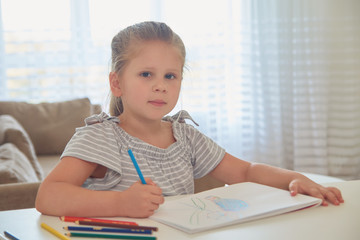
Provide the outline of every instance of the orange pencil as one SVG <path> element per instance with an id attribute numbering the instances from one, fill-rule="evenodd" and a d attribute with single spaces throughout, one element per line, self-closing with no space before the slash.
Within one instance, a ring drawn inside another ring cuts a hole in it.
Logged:
<path id="1" fill-rule="evenodd" d="M 135 222 L 125 221 L 114 220 L 102 219 L 93 218 L 79 217 L 65 216 L 60 217 L 61 220 L 67 222 L 85 221 L 92 222 L 112 223 L 117 224 L 132 225 L 136 226 L 139 225 Z"/>

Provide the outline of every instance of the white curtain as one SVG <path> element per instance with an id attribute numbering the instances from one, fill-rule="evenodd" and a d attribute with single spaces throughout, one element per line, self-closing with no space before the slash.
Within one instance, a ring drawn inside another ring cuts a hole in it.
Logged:
<path id="1" fill-rule="evenodd" d="M 348 179 L 360 179 L 360 1 L 354 0 L 199 0 L 168 1 L 164 0 L 135 0 L 131 1 L 113 0 L 32 0 L 1 0 L 0 48 L 1 100 L 52 101 L 88 96 L 94 102 L 104 104 L 107 94 L 107 79 L 110 54 L 109 49 L 111 37 L 123 27 L 144 20 L 165 21 L 184 39 L 188 54 L 187 63 L 188 69 L 185 73 L 181 98 L 174 112 L 182 108 L 188 110 L 196 121 L 200 123 L 200 130 L 213 139 L 235 156 L 246 160 L 266 163 L 295 170 L 330 175 Z"/>
<path id="2" fill-rule="evenodd" d="M 239 125 L 234 134 L 239 136 L 238 146 L 242 149 L 240 155 L 247 159 L 263 162 L 301 171 L 325 174 L 345 178 L 360 178 L 360 7 L 360 2 L 355 0 L 338 1 L 334 0 L 314 0 L 290 1 L 286 0 L 254 1 L 243 2 L 241 16 L 244 27 L 240 39 L 244 48 L 241 59 L 242 63 L 241 86 L 242 104 L 235 110 L 238 114 L 236 121 Z"/>

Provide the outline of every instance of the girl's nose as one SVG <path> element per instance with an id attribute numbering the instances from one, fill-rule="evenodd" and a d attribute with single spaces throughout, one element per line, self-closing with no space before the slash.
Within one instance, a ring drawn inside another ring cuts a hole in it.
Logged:
<path id="1" fill-rule="evenodd" d="M 153 86 L 153 91 L 156 92 L 165 92 L 163 93 L 167 92 L 167 90 L 164 82 L 165 81 L 159 80 L 155 82 Z"/>

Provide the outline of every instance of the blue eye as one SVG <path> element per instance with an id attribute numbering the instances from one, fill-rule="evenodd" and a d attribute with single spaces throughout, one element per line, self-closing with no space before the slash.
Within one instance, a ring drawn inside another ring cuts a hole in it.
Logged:
<path id="1" fill-rule="evenodd" d="M 165 77 L 167 79 L 174 79 L 177 77 L 173 74 L 166 74 Z"/>
<path id="2" fill-rule="evenodd" d="M 141 75 L 140 76 L 147 78 L 151 77 L 151 73 L 149 72 L 143 72 L 139 74 Z"/>

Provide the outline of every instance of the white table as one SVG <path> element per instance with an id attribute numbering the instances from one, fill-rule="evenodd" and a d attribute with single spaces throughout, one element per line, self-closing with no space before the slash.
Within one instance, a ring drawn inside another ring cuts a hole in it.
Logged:
<path id="1" fill-rule="evenodd" d="M 345 203 L 340 206 L 333 206 L 312 208 L 254 221 L 230 226 L 195 234 L 188 234 L 148 219 L 136 219 L 135 221 L 142 225 L 157 226 L 160 230 L 154 234 L 159 240 L 192 239 L 199 240 L 239 239 L 248 240 L 255 239 L 280 240 L 284 239 L 301 240 L 320 239 L 333 240 L 356 240 L 360 239 L 360 180 L 354 181 L 347 181 L 324 184 L 338 187 L 342 191 Z M 63 222 L 57 217 L 48 216 L 42 215 L 34 209 L 4 211 L 0 212 L 0 230 L 2 234 L 5 229 L 22 240 L 28 239 L 31 240 L 54 240 L 58 239 L 39 226 L 43 222 L 59 231 L 65 233 L 62 227 L 75 224 L 67 223 Z M 125 218 L 114 218 L 120 220 L 130 220 Z M 83 239 L 81 238 L 71 238 L 74 239 Z"/>

